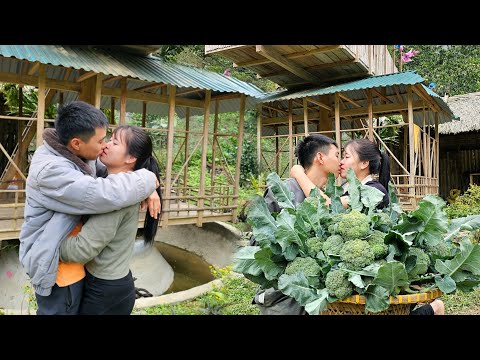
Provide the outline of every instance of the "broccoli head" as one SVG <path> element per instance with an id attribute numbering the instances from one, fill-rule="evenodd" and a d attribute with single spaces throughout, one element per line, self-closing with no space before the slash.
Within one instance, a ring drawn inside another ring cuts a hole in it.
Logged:
<path id="1" fill-rule="evenodd" d="M 416 262 L 412 269 L 408 272 L 409 277 L 414 277 L 418 275 L 422 275 L 426 273 L 431 262 L 429 257 L 421 248 L 411 247 L 410 247 L 408 251 L 407 258 L 411 256 L 415 256 L 416 258 Z"/>
<path id="2" fill-rule="evenodd" d="M 285 274 L 290 275 L 294 274 L 298 272 L 303 272 L 307 276 L 318 276 L 321 272 L 321 268 L 318 264 L 314 258 L 308 257 L 296 257 L 293 261 L 288 264 L 285 270 Z"/>
<path id="3" fill-rule="evenodd" d="M 368 242 L 363 240 L 353 240 L 345 243 L 340 252 L 341 259 L 345 264 L 348 269 L 355 270 L 360 270 L 374 262 L 375 255 Z"/>
<path id="4" fill-rule="evenodd" d="M 325 286 L 331 296 L 334 296 L 340 299 L 343 299 L 349 296 L 353 293 L 353 287 L 352 283 L 348 279 L 348 272 L 341 269 L 332 270 L 327 273 L 325 282 Z"/>
<path id="5" fill-rule="evenodd" d="M 433 246 L 429 245 L 427 241 L 424 247 L 422 248 L 426 251 L 425 252 L 437 258 L 447 258 L 451 256 L 453 248 L 453 246 L 449 244 L 444 241 L 440 241 Z"/>
<path id="6" fill-rule="evenodd" d="M 375 259 L 380 259 L 384 257 L 388 252 L 388 245 L 385 244 L 384 241 L 386 234 L 375 229 L 367 240 L 370 246 L 374 253 L 375 257 Z"/>
<path id="7" fill-rule="evenodd" d="M 312 257 L 316 257 L 317 253 L 321 251 L 322 249 L 323 244 L 325 240 L 321 238 L 317 237 L 313 237 L 306 240 L 306 245 L 308 252 Z"/>
<path id="8" fill-rule="evenodd" d="M 369 217 L 366 215 L 361 213 L 357 210 L 352 210 L 350 213 L 344 214 L 338 224 L 337 231 L 343 238 L 346 241 L 365 238 L 368 234 L 370 229 Z"/>
<path id="9" fill-rule="evenodd" d="M 322 247 L 323 251 L 326 255 L 331 254 L 337 255 L 341 252 L 340 251 L 344 245 L 344 241 L 340 235 L 331 235 L 331 236 L 327 238 Z"/>
<path id="10" fill-rule="evenodd" d="M 338 223 L 339 223 L 344 215 L 345 214 L 338 214 L 331 217 L 329 222 L 328 223 L 328 232 L 331 234 L 337 234 Z"/>

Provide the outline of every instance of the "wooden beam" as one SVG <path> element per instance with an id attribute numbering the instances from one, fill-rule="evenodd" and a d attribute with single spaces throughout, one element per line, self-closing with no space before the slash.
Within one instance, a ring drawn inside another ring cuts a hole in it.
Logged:
<path id="1" fill-rule="evenodd" d="M 280 54 L 280 53 L 271 46 L 265 45 L 256 45 L 256 52 L 260 54 L 285 69 L 294 74 L 302 79 L 306 80 L 313 83 L 319 84 L 323 81 L 314 75 L 307 71 L 302 68 L 289 59 Z"/>
<path id="2" fill-rule="evenodd" d="M 287 116 L 284 116 L 280 117 L 266 118 L 262 120 L 263 125 L 266 126 L 280 124 L 286 125 L 289 121 L 289 117 Z M 309 112 L 309 116 L 308 119 L 311 120 L 320 119 L 320 112 Z M 303 113 L 298 115 L 293 115 L 292 118 L 293 122 L 300 122 L 304 121 L 304 117 Z"/>
<path id="3" fill-rule="evenodd" d="M 441 112 L 442 110 L 438 104 L 436 102 L 426 91 L 422 86 L 421 84 L 417 84 L 413 86 L 412 85 L 412 90 L 422 99 L 423 99 L 430 105 L 431 109 L 435 112 L 439 111 Z"/>
<path id="4" fill-rule="evenodd" d="M 233 209 L 232 220 L 237 223 L 237 212 L 238 198 L 240 186 L 240 180 L 241 158 L 243 151 L 243 143 L 244 123 L 245 111 L 246 97 L 243 93 L 240 101 L 239 122 L 238 128 L 239 127 L 238 135 L 236 164 L 235 173 L 235 181 L 234 194 L 233 205 L 236 207 Z"/>
<path id="5" fill-rule="evenodd" d="M 290 59 L 302 57 L 311 55 L 330 51 L 335 50 L 341 47 L 341 45 L 328 45 L 323 47 L 305 51 L 292 53 L 291 54 L 283 55 L 285 58 Z M 235 67 L 240 67 L 258 65 L 267 64 L 273 61 L 266 59 L 256 59 L 258 60 L 253 60 L 242 62 L 232 64 Z"/>
<path id="6" fill-rule="evenodd" d="M 168 85 L 164 83 L 153 83 L 155 84 L 150 84 L 137 88 L 133 89 L 133 91 L 142 91 L 151 89 L 161 87 L 165 87 Z"/>
<path id="7" fill-rule="evenodd" d="M 176 87 L 168 84 L 169 92 L 168 101 L 169 109 L 168 114 L 167 151 L 166 168 L 165 193 L 164 191 L 165 197 L 170 198 L 172 194 L 171 195 L 173 159 L 174 143 L 174 131 L 175 109 L 176 104 L 175 103 Z M 164 213 L 162 216 L 163 225 L 161 226 L 168 227 L 169 213 Z M 170 199 L 165 199 L 163 204 L 166 208 L 170 208 Z"/>
<path id="8" fill-rule="evenodd" d="M 288 111 L 282 109 L 267 105 L 263 104 L 263 107 L 273 110 L 277 112 L 281 112 L 287 114 L 288 114 Z"/>
<path id="9" fill-rule="evenodd" d="M 35 76 L 24 75 L 5 72 L 0 72 L 0 82 L 4 82 L 17 84 L 22 85 L 28 85 L 32 86 L 37 87 L 38 85 L 39 78 Z M 80 84 L 73 83 L 63 80 L 45 79 L 45 84 L 46 88 L 51 88 L 51 89 L 71 91 L 80 92 Z"/>
<path id="10" fill-rule="evenodd" d="M 308 125 L 308 111 L 307 100 L 305 97 L 303 100 L 304 119 L 304 133 L 305 137 L 308 136 L 309 132 Z"/>
<path id="11" fill-rule="evenodd" d="M 361 105 L 347 97 L 347 96 L 340 93 L 339 92 L 339 97 L 350 103 L 358 108 L 363 106 L 361 106 Z"/>
<path id="12" fill-rule="evenodd" d="M 86 73 L 85 73 L 77 78 L 76 82 L 79 83 L 96 75 L 97 75 L 97 73 L 93 71 L 91 71 Z"/>
<path id="13" fill-rule="evenodd" d="M 43 144 L 43 132 L 44 128 L 45 108 L 45 92 L 46 88 L 45 84 L 46 72 L 46 67 L 43 63 L 39 66 L 38 89 L 38 94 L 37 117 L 37 141 L 36 139 L 37 148 Z"/>
<path id="14" fill-rule="evenodd" d="M 369 89 L 367 90 L 368 100 L 368 136 L 369 140 L 373 142 L 374 138 L 373 131 L 373 101 L 371 89 Z"/>
<path id="15" fill-rule="evenodd" d="M 387 104 L 377 105 L 373 106 L 373 114 L 382 113 L 392 113 L 397 111 L 399 112 L 403 110 L 408 110 L 408 103 L 393 103 Z M 342 112 L 342 115 L 352 116 L 367 115 L 368 113 L 368 106 L 366 107 L 346 110 Z M 423 101 L 419 100 L 412 103 L 413 109 L 418 109 L 423 108 Z"/>
<path id="16" fill-rule="evenodd" d="M 144 128 L 146 127 L 146 123 L 147 107 L 147 102 L 144 101 L 142 104 L 142 127 Z"/>
<path id="17" fill-rule="evenodd" d="M 408 130 L 409 152 L 409 184 L 410 186 L 409 191 L 411 198 L 413 209 L 416 205 L 415 198 L 415 175 L 416 171 L 415 166 L 415 161 L 414 157 L 415 153 L 414 140 L 414 133 L 413 110 L 413 102 L 412 87 L 410 84 L 407 89 L 408 116 Z"/>
<path id="18" fill-rule="evenodd" d="M 104 79 L 103 80 L 103 84 L 107 84 L 106 83 L 121 79 L 123 77 L 121 76 L 111 76 L 111 77 Z"/>
<path id="19" fill-rule="evenodd" d="M 351 65 L 357 63 L 358 63 L 358 61 L 354 59 L 348 59 L 350 60 L 346 60 L 337 62 L 327 63 L 310 66 L 309 66 L 302 68 L 306 71 L 317 70 L 322 70 L 332 68 L 340 67 L 346 65 Z M 277 76 L 285 75 L 289 73 L 289 71 L 276 71 L 278 72 L 266 73 L 268 74 L 259 75 L 260 78 L 269 78 Z"/>
<path id="20" fill-rule="evenodd" d="M 341 126 L 340 121 L 340 100 L 339 93 L 335 93 L 335 139 L 338 146 L 339 154 L 339 160 L 341 157 L 342 147 L 341 134 L 340 130 Z M 338 178 L 337 180 L 337 184 L 338 184 L 340 180 Z"/>
<path id="21" fill-rule="evenodd" d="M 261 172 L 261 162 L 262 154 L 261 147 L 262 127 L 262 105 L 258 103 L 257 108 L 257 162 L 258 174 L 262 173 Z"/>
<path id="22" fill-rule="evenodd" d="M 313 99 L 309 97 L 306 97 L 307 101 L 308 101 L 321 107 L 329 111 L 333 111 L 333 109 L 332 107 L 321 102 Z"/>
<path id="23" fill-rule="evenodd" d="M 193 89 L 182 92 L 177 93 L 176 97 L 192 93 L 199 92 L 203 91 L 203 89 L 196 88 L 198 89 Z"/>
<path id="24" fill-rule="evenodd" d="M 33 63 L 29 70 L 28 71 L 28 75 L 31 76 L 33 75 L 39 70 L 40 62 L 36 61 L 38 62 Z"/>
<path id="25" fill-rule="evenodd" d="M 125 125 L 126 123 L 126 107 L 127 95 L 126 97 L 127 91 L 127 78 L 123 77 L 121 81 L 121 85 L 120 104 L 120 112 L 119 125 Z"/>
<path id="26" fill-rule="evenodd" d="M 293 123 L 292 104 L 292 100 L 288 100 L 289 111 L 288 112 L 288 116 L 289 120 L 288 125 L 289 134 L 288 132 L 289 148 L 289 168 L 290 170 L 293 166 L 293 158 L 294 154 L 293 143 Z"/>
<path id="27" fill-rule="evenodd" d="M 197 221 L 196 226 L 201 227 L 203 223 L 204 208 L 205 185 L 205 181 L 207 157 L 208 138 L 209 122 L 210 111 L 211 95 L 211 90 L 207 90 L 206 92 L 204 110 L 204 121 L 203 125 L 202 146 L 202 152 L 200 174 L 200 185 L 198 194 L 199 198 L 198 203 L 198 208 L 201 209 L 197 211 Z"/>
<path id="28" fill-rule="evenodd" d="M 168 96 L 150 93 L 141 92 L 130 90 L 126 90 L 126 98 L 131 99 L 143 101 L 154 102 L 168 104 Z M 175 102 L 177 106 L 185 106 L 203 109 L 204 105 L 204 101 L 202 100 L 187 99 L 177 98 L 176 102 Z M 116 89 L 104 87 L 102 90 L 102 94 L 106 96 L 111 96 L 119 98 L 121 95 L 121 89 Z"/>
<path id="29" fill-rule="evenodd" d="M 224 100 L 240 98 L 243 95 L 239 93 L 228 93 L 226 94 L 218 95 L 211 98 L 211 100 Z"/>
<path id="30" fill-rule="evenodd" d="M 323 79 L 320 85 L 324 85 L 334 80 L 338 80 L 354 78 L 361 77 L 367 77 L 368 73 L 368 72 L 364 71 L 363 72 L 348 74 L 341 75 L 333 77 L 328 77 L 328 79 Z M 293 83 L 288 83 L 282 86 L 287 87 L 291 87 L 309 84 L 308 82 L 297 82 Z"/>

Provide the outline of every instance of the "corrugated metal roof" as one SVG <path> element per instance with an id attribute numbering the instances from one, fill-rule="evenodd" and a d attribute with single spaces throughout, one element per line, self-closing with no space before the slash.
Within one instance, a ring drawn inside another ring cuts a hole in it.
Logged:
<path id="1" fill-rule="evenodd" d="M 409 85 L 417 84 L 422 82 L 423 78 L 414 71 L 407 71 L 405 72 L 385 75 L 375 76 L 337 85 L 333 85 L 325 88 L 317 88 L 293 92 L 291 91 L 287 91 L 277 94 L 268 94 L 261 98 L 261 102 L 268 102 L 295 99 L 313 96 L 330 94 L 338 92 L 342 92 L 365 89 L 371 88 L 391 86 L 400 84 Z"/>
<path id="2" fill-rule="evenodd" d="M 0 45 L 0 55 L 6 57 L 12 57 L 33 62 L 37 61 L 41 63 L 86 70 L 107 75 L 129 77 L 152 82 L 165 83 L 181 87 L 207 89 L 220 92 L 240 93 L 258 98 L 266 94 L 257 87 L 251 84 L 213 72 L 177 64 L 165 63 L 161 59 L 151 56 L 139 56 L 103 48 L 96 48 L 92 46 L 48 45 Z"/>

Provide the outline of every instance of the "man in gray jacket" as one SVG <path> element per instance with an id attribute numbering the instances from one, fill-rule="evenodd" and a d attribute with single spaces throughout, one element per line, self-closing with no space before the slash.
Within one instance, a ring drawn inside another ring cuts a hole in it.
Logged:
<path id="1" fill-rule="evenodd" d="M 323 135 L 317 134 L 313 134 L 306 137 L 297 144 L 296 153 L 299 162 L 306 170 L 307 177 L 319 188 L 323 187 L 327 183 L 328 175 L 331 171 L 337 177 L 339 173 L 339 150 L 334 140 Z M 294 299 L 273 288 L 264 289 L 259 287 L 252 302 L 258 306 L 262 315 L 307 315 L 305 309 Z M 305 195 L 298 183 L 294 178 L 288 178 L 285 183 L 294 196 L 293 204 L 296 206 L 305 200 Z M 282 210 L 270 189 L 266 189 L 264 196 L 268 209 L 272 212 L 278 213 Z M 255 245 L 255 240 L 252 240 L 250 245 Z"/>
<path id="2" fill-rule="evenodd" d="M 83 290 L 84 278 L 71 284 L 59 286 L 56 282 L 59 263 L 59 249 L 61 242 L 81 220 L 81 215 L 106 213 L 139 203 L 148 197 L 148 208 L 153 217 L 157 217 L 160 211 L 160 198 L 155 190 L 159 185 L 155 174 L 145 169 L 127 173 L 113 174 L 103 178 L 96 175 L 106 175 L 104 166 L 96 159 L 106 147 L 105 139 L 108 122 L 102 111 L 86 103 L 77 101 L 60 108 L 55 123 L 55 129 L 44 129 L 44 144 L 36 150 L 31 163 L 26 183 L 25 219 L 20 234 L 20 244 L 19 255 L 20 261 L 30 278 L 35 291 L 38 305 L 37 314 L 77 314 Z"/>

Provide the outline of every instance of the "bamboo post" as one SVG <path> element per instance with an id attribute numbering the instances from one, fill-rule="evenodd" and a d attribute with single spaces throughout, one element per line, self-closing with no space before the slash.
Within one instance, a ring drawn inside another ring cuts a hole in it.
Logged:
<path id="1" fill-rule="evenodd" d="M 115 123 L 115 99 L 112 95 L 111 99 L 110 114 L 110 124 L 114 125 Z"/>
<path id="2" fill-rule="evenodd" d="M 125 125 L 126 123 L 126 105 L 127 97 L 126 99 L 127 89 L 127 78 L 122 78 L 121 81 L 121 86 L 120 107 L 120 116 L 119 125 Z"/>
<path id="3" fill-rule="evenodd" d="M 415 176 L 416 172 L 415 165 L 415 158 L 414 133 L 413 110 L 413 97 L 411 85 L 409 85 L 407 89 L 408 113 L 408 128 L 409 154 L 409 183 L 410 187 L 409 190 L 410 198 L 412 202 L 412 208 L 416 208 L 416 200 L 415 195 L 416 191 L 415 184 Z"/>
<path id="4" fill-rule="evenodd" d="M 290 170 L 293 166 L 293 155 L 294 157 L 293 150 L 293 121 L 292 104 L 292 100 L 288 100 L 288 117 L 289 135 L 288 133 L 289 141 L 289 168 Z"/>
<path id="5" fill-rule="evenodd" d="M 37 119 L 37 135 L 36 144 L 38 148 L 43 142 L 44 121 L 45 117 L 45 92 L 46 88 L 45 84 L 46 76 L 46 67 L 43 63 L 39 65 L 38 89 L 38 96 Z"/>
<path id="6" fill-rule="evenodd" d="M 214 129 L 213 133 L 212 152 L 212 157 L 211 178 L 211 192 L 213 193 L 215 181 L 216 161 L 216 144 L 217 140 L 218 120 L 219 100 L 215 98 L 214 117 Z"/>
<path id="7" fill-rule="evenodd" d="M 184 151 L 185 156 L 184 160 L 186 163 L 184 167 L 183 185 L 184 191 L 184 196 L 188 195 L 187 194 L 188 171 L 188 162 L 189 140 L 189 129 L 190 111 L 190 107 L 186 107 L 185 119 L 186 119 L 185 137 L 185 141 L 184 145 L 185 147 Z"/>
<path id="8" fill-rule="evenodd" d="M 341 153 L 342 145 L 341 139 L 340 124 L 340 98 L 338 93 L 335 93 L 335 135 L 336 139 L 335 139 L 339 148 L 339 153 Z M 339 157 L 340 159 L 340 154 Z"/>
<path id="9" fill-rule="evenodd" d="M 303 102 L 304 120 L 304 130 L 305 137 L 308 136 L 309 133 L 308 128 L 308 108 L 307 99 L 305 98 L 303 98 Z"/>
<path id="10" fill-rule="evenodd" d="M 205 100 L 204 107 L 204 122 L 203 127 L 202 150 L 200 181 L 199 196 L 198 204 L 197 221 L 196 226 L 201 227 L 203 223 L 204 208 L 205 184 L 205 177 L 207 158 L 208 135 L 209 123 L 210 110 L 211 94 L 211 90 L 206 90 Z"/>
<path id="11" fill-rule="evenodd" d="M 439 189 L 439 180 L 440 176 L 439 169 L 439 137 L 438 116 L 438 112 L 435 112 L 435 140 L 436 140 L 435 147 L 436 151 L 435 158 L 435 176 L 437 179 L 437 184 L 436 189 L 438 195 Z"/>
<path id="12" fill-rule="evenodd" d="M 235 207 L 232 214 L 232 221 L 236 223 L 237 221 L 237 212 L 238 198 L 240 183 L 240 172 L 241 158 L 243 147 L 244 120 L 245 111 L 246 95 L 242 93 L 240 100 L 240 109 L 239 128 L 238 137 L 237 154 L 235 174 L 235 180 L 234 195 L 233 204 Z"/>
<path id="13" fill-rule="evenodd" d="M 100 109 L 101 101 L 101 97 L 103 82 L 103 75 L 104 74 L 100 73 L 96 75 L 95 85 L 94 100 L 94 101 L 93 105 L 98 109 Z"/>
<path id="14" fill-rule="evenodd" d="M 279 160 L 280 156 L 279 151 L 279 127 L 277 126 L 275 126 L 275 135 L 276 133 L 275 142 L 275 171 L 278 175 L 279 171 Z"/>
<path id="15" fill-rule="evenodd" d="M 171 189 L 172 185 L 171 180 L 172 175 L 173 159 L 174 131 L 175 105 L 176 87 L 172 85 L 167 85 L 169 88 L 168 100 L 169 108 L 168 114 L 167 151 L 166 176 L 165 185 L 165 198 L 163 206 L 169 210 L 170 206 Z M 162 227 L 167 227 L 169 218 L 169 212 L 164 212 L 162 215 Z"/>
<path id="16" fill-rule="evenodd" d="M 373 141 L 374 140 L 373 129 L 373 107 L 372 90 L 370 89 L 367 90 L 368 104 L 368 133 L 369 133 L 368 137 L 370 141 Z"/>
<path id="17" fill-rule="evenodd" d="M 262 106 L 260 103 L 257 107 L 257 162 L 258 174 L 260 175 L 262 169 L 261 168 L 262 149 L 261 147 L 262 127 Z"/>
<path id="18" fill-rule="evenodd" d="M 18 148 L 19 154 L 25 154 L 26 150 L 26 145 L 23 139 L 23 133 L 25 126 L 23 120 L 18 122 Z M 23 86 L 19 84 L 18 95 L 18 116 L 23 118 Z M 20 156 L 17 161 L 20 168 L 22 172 L 26 169 L 26 165 L 27 157 L 23 156 Z"/>
<path id="19" fill-rule="evenodd" d="M 144 128 L 146 127 L 146 123 L 147 107 L 147 102 L 145 101 L 143 101 L 142 106 L 142 125 L 140 125 Z"/>

